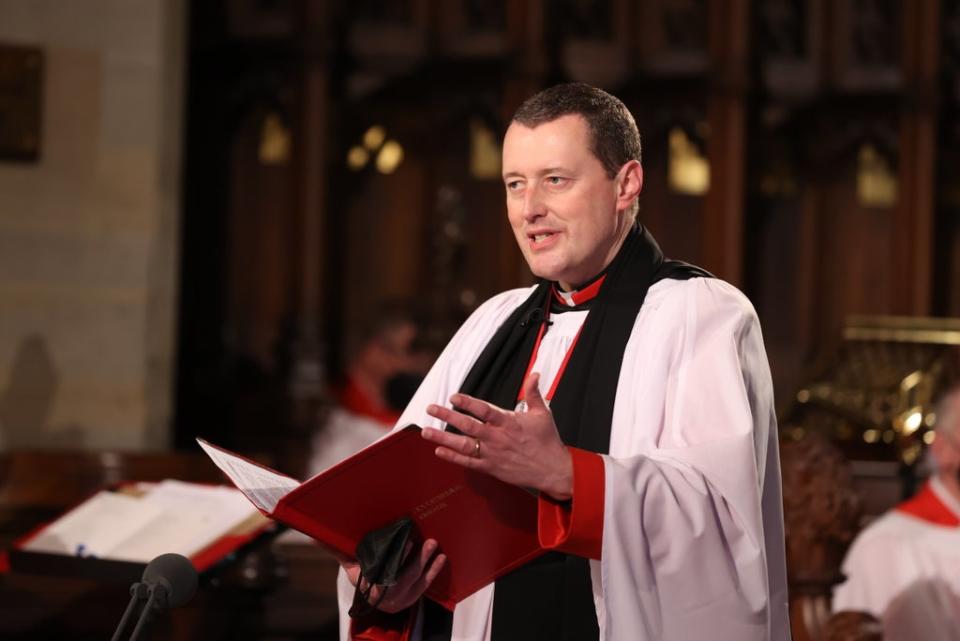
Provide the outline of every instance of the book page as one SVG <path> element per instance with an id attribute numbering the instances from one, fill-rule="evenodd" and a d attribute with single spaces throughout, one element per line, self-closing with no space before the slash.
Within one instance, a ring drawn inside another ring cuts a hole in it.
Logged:
<path id="1" fill-rule="evenodd" d="M 175 509 L 187 508 L 207 515 L 208 520 L 227 524 L 227 530 L 257 512 L 241 492 L 236 489 L 221 485 L 206 485 L 186 482 L 173 479 L 167 479 L 154 485 L 144 493 L 144 497 L 152 503 L 166 508 Z"/>
<path id="2" fill-rule="evenodd" d="M 281 498 L 300 485 L 298 481 L 240 457 L 198 438 L 198 443 L 212 460 L 231 480 L 238 489 L 255 505 L 266 513 L 272 513 Z"/>
<path id="3" fill-rule="evenodd" d="M 127 495 L 106 491 L 102 491 L 56 521 L 23 546 L 27 550 L 80 556 L 111 557 L 113 549 L 121 543 L 137 536 L 139 532 L 147 531 L 164 521 L 164 511 L 160 507 Z"/>
<path id="4" fill-rule="evenodd" d="M 137 534 L 120 543 L 110 551 L 110 557 L 125 560 L 149 560 L 162 553 L 173 552 L 189 557 L 205 548 L 222 537 L 251 516 L 259 513 L 240 491 L 229 487 L 200 485 L 173 480 L 165 480 L 148 490 L 140 499 L 162 509 L 166 517 L 160 522 L 151 523 Z"/>

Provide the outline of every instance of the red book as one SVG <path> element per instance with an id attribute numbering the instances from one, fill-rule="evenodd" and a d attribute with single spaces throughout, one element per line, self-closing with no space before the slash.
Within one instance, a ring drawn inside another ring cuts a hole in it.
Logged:
<path id="1" fill-rule="evenodd" d="M 205 451 L 252 503 L 266 515 L 308 535 L 341 557 L 354 560 L 356 547 L 365 534 L 407 515 L 413 520 L 421 540 L 433 537 L 448 559 L 446 565 L 426 595 L 449 609 L 490 582 L 543 553 L 537 534 L 537 496 L 526 490 L 503 482 L 491 476 L 446 462 L 434 456 L 435 445 L 421 438 L 419 427 L 411 425 L 387 436 L 349 458 L 302 483 L 199 439 Z"/>

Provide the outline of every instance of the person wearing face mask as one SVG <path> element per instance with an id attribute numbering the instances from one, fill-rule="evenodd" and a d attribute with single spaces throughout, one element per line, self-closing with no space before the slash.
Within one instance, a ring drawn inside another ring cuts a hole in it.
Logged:
<path id="1" fill-rule="evenodd" d="M 332 466 L 389 433 L 399 419 L 402 411 L 421 382 L 433 359 L 433 355 L 421 345 L 423 325 L 415 310 L 407 303 L 381 303 L 364 327 L 349 354 L 349 364 L 341 379 L 332 389 L 336 403 L 327 416 L 325 422 L 313 437 L 308 472 L 311 476 Z"/>
<path id="2" fill-rule="evenodd" d="M 853 542 L 841 568 L 847 580 L 835 588 L 832 606 L 834 611 L 867 611 L 883 621 L 886 641 L 934 639 L 945 641 L 960 639 L 960 385 L 945 394 L 935 408 L 935 437 L 929 451 L 935 472 L 914 497 L 898 505 L 865 528 Z"/>
<path id="3" fill-rule="evenodd" d="M 548 552 L 477 591 L 448 612 L 421 596 L 447 563 L 442 543 L 429 538 L 411 552 L 407 568 L 389 589 L 370 588 L 366 607 L 349 617 L 360 568 L 346 562 L 340 575 L 341 639 L 408 639 L 416 641 L 683 641 L 786 641 L 789 636 L 778 447 L 771 379 L 756 313 L 744 294 L 699 268 L 665 258 L 649 231 L 637 219 L 642 180 L 640 135 L 632 115 L 619 99 L 589 84 L 575 83 L 553 86 L 528 99 L 514 115 L 503 140 L 503 175 L 507 220 L 538 285 L 506 291 L 483 303 L 452 338 L 405 410 L 398 424 L 417 423 L 439 458 L 538 493 L 539 540 Z"/>

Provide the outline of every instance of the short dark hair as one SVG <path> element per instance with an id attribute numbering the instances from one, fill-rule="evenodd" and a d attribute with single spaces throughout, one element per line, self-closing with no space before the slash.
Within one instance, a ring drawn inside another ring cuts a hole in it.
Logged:
<path id="1" fill-rule="evenodd" d="M 641 161 L 641 139 L 634 118 L 621 100 L 602 90 L 584 83 L 565 83 L 548 88 L 527 99 L 514 114 L 513 121 L 529 128 L 533 128 L 566 115 L 579 115 L 586 120 L 591 136 L 591 151 L 604 167 L 609 177 L 613 178 L 624 164 L 631 160 Z"/>
<path id="2" fill-rule="evenodd" d="M 390 298 L 377 301 L 371 310 L 357 321 L 353 323 L 350 329 L 358 348 L 370 342 L 382 340 L 396 329 L 409 325 L 414 327 L 420 333 L 428 324 L 428 316 L 426 308 L 416 300 L 403 298 Z"/>

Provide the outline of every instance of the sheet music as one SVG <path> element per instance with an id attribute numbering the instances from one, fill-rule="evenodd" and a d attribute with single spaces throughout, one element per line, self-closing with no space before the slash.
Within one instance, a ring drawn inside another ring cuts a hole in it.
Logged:
<path id="1" fill-rule="evenodd" d="M 198 438 L 197 441 L 211 459 L 231 480 L 242 493 L 255 505 L 267 513 L 272 513 L 280 499 L 301 484 L 296 480 L 249 461 Z"/>

